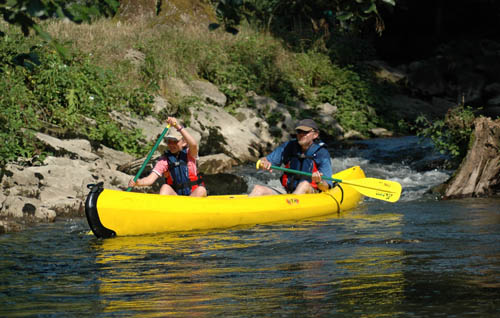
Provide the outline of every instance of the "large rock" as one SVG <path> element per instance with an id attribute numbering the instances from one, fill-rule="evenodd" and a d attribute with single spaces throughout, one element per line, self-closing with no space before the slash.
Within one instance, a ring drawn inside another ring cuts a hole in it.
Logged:
<path id="1" fill-rule="evenodd" d="M 178 105 L 173 103 L 169 103 L 166 99 L 161 96 L 155 96 L 154 98 L 153 107 L 153 111 L 158 114 L 161 112 L 163 112 L 167 114 L 175 114 L 178 110 Z"/>
<path id="2" fill-rule="evenodd" d="M 113 111 L 108 114 L 114 121 L 118 123 L 122 126 L 126 128 L 131 130 L 136 129 L 141 129 L 142 132 L 146 139 L 145 142 L 155 141 L 165 128 L 165 124 L 160 122 L 158 119 L 152 116 L 148 116 L 143 119 L 130 116 L 130 113 L 124 113 Z M 138 142 L 144 144 L 144 141 L 138 140 Z"/>
<path id="3" fill-rule="evenodd" d="M 191 86 L 194 92 L 203 99 L 209 103 L 214 104 L 220 106 L 225 106 L 227 101 L 227 97 L 221 92 L 219 90 L 215 85 L 207 81 L 192 81 Z"/>
<path id="4" fill-rule="evenodd" d="M 377 78 L 388 81 L 392 83 L 397 83 L 403 80 L 407 77 L 407 74 L 403 71 L 397 68 L 392 67 L 383 61 L 376 60 L 366 62 L 366 64 L 372 67 Z"/>
<path id="5" fill-rule="evenodd" d="M 248 190 L 248 186 L 244 178 L 239 176 L 227 173 L 217 173 L 219 174 L 207 175 L 204 176 L 204 181 L 209 195 L 222 195 L 245 194 Z"/>
<path id="6" fill-rule="evenodd" d="M 190 128 L 201 133 L 200 146 L 200 155 L 208 155 L 212 154 L 223 153 L 241 162 L 256 161 L 261 154 L 260 149 L 260 138 L 251 132 L 246 126 L 241 124 L 237 119 L 219 107 L 207 105 L 203 108 L 203 116 L 196 114 L 192 114 L 190 121 Z"/>
<path id="7" fill-rule="evenodd" d="M 278 141 L 283 141 L 287 140 L 291 137 L 290 133 L 293 132 L 296 121 L 292 117 L 286 106 L 286 105 L 278 103 L 278 102 L 271 98 L 264 96 L 253 95 L 251 97 L 260 118 L 266 118 L 266 121 L 271 123 L 269 129 L 269 131 L 274 138 Z"/>
<path id="8" fill-rule="evenodd" d="M 450 198 L 475 197 L 483 196 L 496 195 L 500 194 L 500 119 L 495 121 L 484 117 L 480 117 L 475 120 L 474 124 L 475 128 L 473 137 L 474 141 L 467 155 L 459 168 L 453 178 L 447 182 L 443 198 Z"/>
<path id="9" fill-rule="evenodd" d="M 76 140 L 63 140 L 38 132 L 34 135 L 47 146 L 55 151 L 58 155 L 67 155 L 73 158 L 79 158 L 87 161 L 91 161 L 96 160 L 100 157 L 93 153 L 89 140 L 74 139 Z"/>
<path id="10" fill-rule="evenodd" d="M 237 164 L 236 160 L 224 154 L 214 154 L 216 155 L 211 155 L 200 157 L 198 161 L 198 169 L 200 173 L 205 174 L 214 174 L 221 173 L 227 171 Z"/>
<path id="11" fill-rule="evenodd" d="M 19 196 L 9 196 L 4 203 L 4 207 L 5 213 L 2 214 L 5 216 L 11 216 L 18 219 L 24 218 L 26 220 L 33 221 L 31 222 L 41 221 L 52 222 L 56 217 L 56 211 L 49 209 L 45 206 L 40 205 L 39 201 L 35 198 L 31 198 Z"/>
<path id="12" fill-rule="evenodd" d="M 161 82 L 162 90 L 173 100 L 183 99 L 187 97 L 196 97 L 203 101 L 205 101 L 210 104 L 214 104 L 220 106 L 224 106 L 227 101 L 227 97 L 219 90 L 217 86 L 207 81 L 196 80 L 188 83 L 179 78 L 169 77 Z"/>
<path id="13" fill-rule="evenodd" d="M 456 82 L 448 82 L 447 93 L 459 97 L 461 102 L 466 105 L 481 103 L 483 95 L 483 90 L 487 83 L 483 75 L 479 73 L 472 71 L 462 71 L 455 75 L 456 77 Z"/>
<path id="14" fill-rule="evenodd" d="M 169 92 L 172 96 L 173 97 L 180 98 L 192 96 L 196 96 L 195 92 L 193 92 L 192 88 L 181 79 L 173 77 L 169 77 L 161 83 L 163 89 Z"/>
<path id="15" fill-rule="evenodd" d="M 116 150 L 109 148 L 103 145 L 102 145 L 97 149 L 96 153 L 109 165 L 109 169 L 116 170 L 118 166 L 125 164 L 134 160 L 135 159 L 132 155 Z"/>
<path id="16" fill-rule="evenodd" d="M 241 125 L 246 127 L 252 133 L 259 138 L 260 142 L 260 146 L 262 147 L 262 152 L 267 152 L 271 150 L 277 143 L 278 139 L 272 136 L 270 132 L 270 128 L 268 123 L 260 117 L 256 109 L 246 108 L 241 108 L 236 111 L 235 117 L 240 123 Z"/>
<path id="17" fill-rule="evenodd" d="M 410 69 L 411 71 L 408 76 L 408 83 L 411 88 L 416 94 L 420 94 L 425 96 L 429 96 L 440 95 L 444 93 L 446 89 L 447 83 L 444 75 L 439 64 L 432 60 L 433 61 L 415 62 L 410 65 Z"/>
<path id="18" fill-rule="evenodd" d="M 19 229 L 27 222 L 53 221 L 56 217 L 65 216 L 83 216 L 84 201 L 88 193 L 87 185 L 99 181 L 104 181 L 106 188 L 115 189 L 125 189 L 130 176 L 115 169 L 116 163 L 110 163 L 100 158 L 97 154 L 81 149 L 86 156 L 80 156 L 77 150 L 69 157 L 54 157 L 50 156 L 45 159 L 43 165 L 26 167 L 14 164 L 8 164 L 3 168 L 4 174 L 0 184 L 0 218 L 5 220 L 1 226 L 0 232 L 15 229 Z M 57 148 L 59 144 L 70 149 L 75 143 L 66 140 L 52 139 L 42 136 L 46 140 Z M 104 150 L 105 156 L 114 161 L 119 156 L 116 151 Z M 89 154 L 93 155 L 92 160 L 88 160 Z M 86 143 L 82 142 L 82 147 L 86 149 Z M 128 155 L 122 154 L 124 160 Z"/>
<path id="19" fill-rule="evenodd" d="M 443 108 L 438 108 L 434 105 L 422 100 L 406 96 L 407 95 L 395 95 L 389 98 L 389 103 L 393 112 L 400 118 L 404 119 L 408 121 L 413 122 L 421 115 L 429 115 L 434 118 L 439 118 L 443 117 L 446 113 L 448 109 L 448 105 L 441 106 Z"/>
<path id="20" fill-rule="evenodd" d="M 338 107 L 334 106 L 329 103 L 325 103 L 318 105 L 317 110 L 319 120 L 319 124 L 327 134 L 334 136 L 338 139 L 342 138 L 345 132 L 336 119 L 336 115 L 338 111 Z"/>

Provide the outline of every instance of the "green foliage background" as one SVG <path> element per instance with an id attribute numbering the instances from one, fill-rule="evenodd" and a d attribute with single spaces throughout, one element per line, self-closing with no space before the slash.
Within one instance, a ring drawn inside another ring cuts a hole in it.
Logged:
<path id="1" fill-rule="evenodd" d="M 384 121 L 375 110 L 383 112 L 385 89 L 359 67 L 341 66 L 332 61 L 328 53 L 312 49 L 296 53 L 288 51 L 280 41 L 271 36 L 247 29 L 245 33 L 235 37 L 218 30 L 209 37 L 176 30 L 156 33 L 150 37 L 136 37 L 124 45 L 133 47 L 145 54 L 145 61 L 138 71 L 123 59 L 114 61 L 112 69 L 101 61 L 103 52 L 110 51 L 106 46 L 99 48 L 102 52 L 86 52 L 69 42 L 65 44 L 68 54 L 60 55 L 49 42 L 34 36 L 24 37 L 15 27 L 9 27 L 5 36 L 0 39 L 0 60 L 2 64 L 0 84 L 0 94 L 5 97 L 0 101 L 2 126 L 0 132 L 4 143 L 0 159 L 3 164 L 19 156 L 27 158 L 44 153 L 44 149 L 33 141 L 32 135 L 33 131 L 43 131 L 66 137 L 81 137 L 120 150 L 136 154 L 144 153 L 135 140 L 141 137 L 140 132 L 122 129 L 108 117 L 112 110 L 129 111 L 136 116 L 152 115 L 153 94 L 162 93 L 162 81 L 168 77 L 179 77 L 184 79 L 203 78 L 217 85 L 228 97 L 227 110 L 234 111 L 241 107 L 252 106 L 246 94 L 251 91 L 261 95 L 270 96 L 289 107 L 292 114 L 298 116 L 315 114 L 300 114 L 294 106 L 299 100 L 314 106 L 327 102 L 339 106 L 338 121 L 347 129 L 355 129 L 363 133 L 376 126 L 384 125 Z M 171 98 L 171 102 L 181 105 L 180 111 L 188 115 L 191 102 Z"/>
<path id="2" fill-rule="evenodd" d="M 61 136 L 86 138 L 91 141 L 101 143 L 107 146 L 132 153 L 141 153 L 136 140 L 141 137 L 140 132 L 123 130 L 109 118 L 109 112 L 115 109 L 124 109 L 132 104 L 127 104 L 127 100 L 137 100 L 144 97 L 135 91 L 126 95 L 127 89 L 122 83 L 114 81 L 115 75 L 111 69 L 104 69 L 94 64 L 88 55 L 81 52 L 70 52 L 70 59 L 65 59 L 49 45 L 38 37 L 25 37 L 13 28 L 0 40 L 0 96 L 0 142 L 2 146 L 0 152 L 0 162 L 4 164 L 20 157 L 28 158 L 45 153 L 43 147 L 34 141 L 33 135 L 34 131 L 42 131 Z"/>
<path id="3" fill-rule="evenodd" d="M 465 157 L 469 148 L 473 130 L 473 124 L 476 116 L 472 108 L 461 104 L 460 106 L 449 110 L 445 117 L 442 119 L 432 122 L 424 116 L 420 116 L 416 122 L 421 127 L 418 131 L 418 135 L 431 138 L 438 149 L 444 154 L 450 154 L 455 161 L 454 164 L 458 165 L 461 159 Z"/>
<path id="4" fill-rule="evenodd" d="M 136 142 L 142 138 L 141 131 L 125 129 L 112 121 L 109 115 L 112 111 L 128 111 L 134 116 L 152 115 L 153 95 L 160 94 L 179 106 L 178 116 L 188 118 L 190 113 L 198 107 L 199 101 L 192 98 L 179 98 L 165 88 L 164 83 L 170 76 L 187 80 L 205 79 L 217 85 L 228 98 L 227 111 L 236 112 L 239 107 L 253 107 L 248 92 L 270 97 L 288 106 L 290 113 L 297 118 L 316 115 L 315 107 L 325 102 L 338 107 L 336 118 L 341 126 L 368 136 L 370 128 L 383 127 L 393 130 L 401 130 L 387 105 L 386 98 L 398 89 L 374 78 L 361 61 L 376 57 L 369 39 L 359 35 L 364 22 L 379 18 L 377 7 L 382 4 L 394 5 L 394 1 L 365 0 L 356 2 L 351 8 L 348 1 L 335 1 L 336 6 L 345 6 L 335 17 L 342 26 L 327 37 L 302 29 L 301 24 L 309 18 L 318 19 L 328 11 L 323 2 L 296 1 L 293 9 L 300 13 L 300 22 L 288 21 L 283 1 L 240 1 L 240 8 L 230 1 L 215 1 L 233 8 L 240 18 L 233 20 L 233 24 L 242 22 L 241 15 L 245 15 L 251 24 L 241 23 L 236 35 L 231 35 L 220 28 L 207 35 L 199 29 L 158 27 L 151 21 L 139 21 L 124 33 L 113 20 L 105 18 L 113 15 L 118 7 L 118 1 L 39 1 L 11 0 L 21 6 L 6 6 L 0 1 L 0 8 L 7 23 L 0 23 L 3 34 L 0 38 L 0 141 L 0 161 L 2 165 L 20 158 L 41 160 L 48 151 L 33 138 L 33 132 L 40 131 L 62 137 L 86 138 L 92 142 L 134 154 L 144 154 L 149 148 Z M 84 46 L 77 25 L 72 24 L 60 26 L 70 35 L 53 37 L 45 30 L 61 16 L 68 16 L 75 22 L 91 21 L 102 24 L 101 32 L 89 28 L 96 38 L 91 46 Z M 123 59 L 123 53 L 132 47 L 145 55 L 144 63 L 138 68 Z M 290 28 L 280 37 L 269 30 L 284 23 Z M 296 106 L 299 101 L 313 106 L 313 110 L 305 113 Z M 445 141 L 450 145 L 458 143 L 456 134 Z M 273 113 L 265 118 L 272 125 L 277 119 Z M 439 129 L 429 129 L 423 132 L 428 135 L 436 134 Z M 332 127 L 322 127 L 325 132 L 336 134 Z M 26 35 L 32 27 L 39 36 Z M 36 19 L 47 19 L 46 23 L 34 24 Z M 452 147 L 447 148 L 454 154 L 462 155 Z M 117 36 L 109 41 L 104 39 Z"/>

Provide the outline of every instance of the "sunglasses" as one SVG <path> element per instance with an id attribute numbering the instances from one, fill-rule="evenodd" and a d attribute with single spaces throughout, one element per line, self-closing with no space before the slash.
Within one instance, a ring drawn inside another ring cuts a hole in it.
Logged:
<path id="1" fill-rule="evenodd" d="M 172 139 L 167 139 L 167 144 L 177 144 L 178 142 L 178 140 Z"/>
<path id="2" fill-rule="evenodd" d="M 313 131 L 315 130 L 313 130 L 307 131 L 299 129 L 297 129 L 296 132 L 298 134 L 307 134 Z"/>

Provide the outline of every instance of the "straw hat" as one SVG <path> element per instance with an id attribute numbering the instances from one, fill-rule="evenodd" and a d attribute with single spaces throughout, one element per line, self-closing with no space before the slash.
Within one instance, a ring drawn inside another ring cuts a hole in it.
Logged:
<path id="1" fill-rule="evenodd" d="M 169 131 L 167 136 L 164 138 L 168 141 L 169 139 L 178 141 L 182 139 L 183 137 L 180 132 L 179 132 L 175 129 L 173 129 Z"/>

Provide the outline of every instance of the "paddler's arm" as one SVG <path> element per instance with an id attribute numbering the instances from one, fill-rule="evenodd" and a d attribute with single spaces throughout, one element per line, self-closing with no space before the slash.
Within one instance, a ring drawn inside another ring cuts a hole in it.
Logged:
<path id="1" fill-rule="evenodd" d="M 271 165 L 277 166 L 281 166 L 283 162 L 283 154 L 285 150 L 285 148 L 289 143 L 290 142 L 285 142 L 279 146 L 269 154 L 267 156 L 260 159 L 260 163 L 259 168 L 264 170 L 268 170 L 272 172 Z"/>
<path id="2" fill-rule="evenodd" d="M 129 181 L 128 186 L 129 187 L 145 186 L 149 186 L 153 184 L 158 178 L 159 177 L 158 174 L 153 171 L 147 176 L 143 178 L 141 178 L 134 182 L 134 180 L 133 178 Z"/>
<path id="3" fill-rule="evenodd" d="M 317 176 L 317 181 L 313 179 L 318 185 L 318 188 L 322 191 L 326 191 L 333 186 L 333 185 L 332 181 L 328 180 L 318 179 L 322 176 L 331 177 L 333 173 L 330 156 L 329 152 L 325 149 L 324 148 L 319 151 L 324 151 L 327 153 L 322 156 L 318 156 L 324 159 L 319 159 L 317 163 L 318 167 L 319 176 Z M 314 178 L 314 173 L 313 176 Z"/>
<path id="4" fill-rule="evenodd" d="M 198 158 L 198 143 L 183 126 L 178 123 L 177 119 L 173 117 L 169 117 L 166 122 L 170 124 L 183 136 L 184 141 L 187 142 L 189 155 L 194 158 Z"/>

